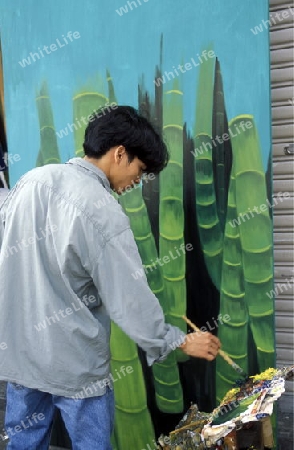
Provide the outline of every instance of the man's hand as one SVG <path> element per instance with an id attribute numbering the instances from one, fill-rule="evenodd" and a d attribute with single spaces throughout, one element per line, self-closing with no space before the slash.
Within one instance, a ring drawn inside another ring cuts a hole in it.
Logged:
<path id="1" fill-rule="evenodd" d="M 220 343 L 219 339 L 215 336 L 208 332 L 197 331 L 187 335 L 185 342 L 178 348 L 181 348 L 183 352 L 190 356 L 194 357 L 203 358 L 211 361 L 215 359 L 217 355 L 218 351 L 220 347 Z"/>

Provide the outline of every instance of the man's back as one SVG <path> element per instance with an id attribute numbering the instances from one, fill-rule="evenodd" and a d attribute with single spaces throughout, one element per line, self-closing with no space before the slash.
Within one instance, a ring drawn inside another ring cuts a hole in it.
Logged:
<path id="1" fill-rule="evenodd" d="M 51 392 L 61 395 L 75 393 L 79 387 L 87 385 L 89 377 L 103 378 L 107 377 L 109 369 L 109 319 L 102 305 L 91 275 L 91 260 L 98 259 L 106 242 L 129 227 L 128 221 L 117 202 L 113 199 L 103 173 L 78 157 L 67 164 L 45 166 L 31 171 L 21 179 L 1 209 L 1 216 L 5 218 L 4 232 L 0 256 L 1 309 L 0 326 L 0 342 L 7 342 L 7 350 L 0 357 L 0 377 L 5 379 L 5 372 L 14 381 L 32 387 L 46 390 L 51 385 Z M 62 374 L 59 380 L 52 379 L 52 366 L 62 366 Z M 26 378 L 18 379 L 19 374 L 25 374 Z M 97 200 L 103 201 L 98 210 Z M 11 351 L 15 352 L 15 358 L 11 358 Z M 44 381 L 44 371 L 47 375 Z"/>

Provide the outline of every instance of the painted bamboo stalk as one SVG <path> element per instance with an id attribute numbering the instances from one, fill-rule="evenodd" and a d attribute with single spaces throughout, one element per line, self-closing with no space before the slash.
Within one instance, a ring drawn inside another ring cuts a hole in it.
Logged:
<path id="1" fill-rule="evenodd" d="M 231 170 L 231 146 L 229 138 L 228 124 L 226 111 L 221 70 L 219 61 L 216 57 L 215 68 L 215 77 L 213 97 L 212 138 L 213 136 L 213 159 L 214 177 L 217 211 L 221 226 L 223 232 L 225 227 L 229 179 Z"/>
<path id="2" fill-rule="evenodd" d="M 115 432 L 115 429 L 111 436 L 111 440 L 112 450 L 119 450 L 119 448 L 117 444 Z"/>
<path id="3" fill-rule="evenodd" d="M 160 175 L 160 205 L 159 209 L 160 227 L 160 241 L 159 239 L 160 258 L 162 261 L 162 270 L 164 281 L 165 295 L 162 306 L 167 318 L 167 321 L 173 325 L 177 326 L 186 333 L 187 329 L 186 324 L 182 321 L 182 317 L 186 312 L 186 284 L 185 273 L 186 269 L 185 258 L 184 223 L 183 190 L 183 95 L 179 85 L 178 80 L 175 80 L 171 89 L 164 93 L 163 112 L 163 137 L 169 149 L 170 155 L 170 159 L 166 168 Z M 176 350 L 177 361 L 185 361 L 186 357 L 181 350 Z"/>
<path id="4" fill-rule="evenodd" d="M 108 103 L 108 99 L 105 93 L 103 81 L 98 77 L 98 86 L 99 92 L 95 91 L 91 89 L 84 90 L 76 94 L 73 98 L 73 123 L 75 143 L 76 150 L 75 151 L 76 156 L 80 157 L 84 156 L 83 144 L 84 140 L 84 135 L 86 127 L 88 122 L 87 117 L 95 111 L 103 106 Z"/>
<path id="5" fill-rule="evenodd" d="M 37 107 L 39 120 L 40 132 L 40 149 L 37 158 L 36 165 L 38 166 L 55 163 L 60 163 L 60 159 L 56 135 L 54 126 L 54 122 L 52 110 L 47 84 L 48 83 L 44 82 L 36 98 Z"/>
<path id="6" fill-rule="evenodd" d="M 148 183 L 143 182 L 142 194 L 148 213 L 150 223 L 157 248 L 157 252 L 159 249 L 159 177 L 157 173 L 152 181 L 148 180 Z M 143 76 L 138 86 L 138 109 L 140 113 L 149 120 L 152 124 L 157 126 L 157 131 L 162 133 L 162 111 L 158 120 L 158 113 L 160 110 L 158 112 L 158 105 L 160 102 L 158 99 L 158 90 L 155 94 L 155 107 L 150 101 L 149 95 L 146 90 L 144 85 Z M 162 94 L 161 96 L 161 108 L 162 106 Z M 159 124 L 161 125 L 158 129 Z"/>
<path id="7" fill-rule="evenodd" d="M 36 167 L 40 167 L 44 165 L 44 161 L 43 156 L 41 149 L 40 149 L 38 153 L 36 163 Z"/>
<path id="8" fill-rule="evenodd" d="M 241 243 L 239 229 L 231 226 L 232 221 L 237 218 L 237 212 L 235 186 L 234 166 L 232 167 L 231 179 L 228 198 L 227 212 L 227 216 L 224 239 L 224 244 L 221 287 L 220 296 L 220 314 L 221 320 L 219 320 L 218 336 L 222 344 L 222 349 L 232 357 L 245 372 L 248 372 L 248 360 L 247 356 L 248 334 L 248 313 L 245 301 L 245 292 L 242 253 Z M 216 390 L 217 400 L 220 401 L 224 396 L 226 392 L 232 388 L 236 380 L 236 373 L 228 365 L 224 363 L 223 359 L 218 357 L 216 361 Z"/>
<path id="9" fill-rule="evenodd" d="M 147 212 L 146 206 L 143 200 L 141 189 L 137 187 L 133 191 L 121 196 L 120 201 L 126 212 L 130 220 L 130 222 L 142 261 L 150 288 L 156 296 L 161 304 L 165 303 L 166 291 L 165 293 L 161 268 L 158 261 L 158 255 Z M 175 352 L 171 352 L 164 362 L 154 364 L 152 368 L 154 379 L 155 396 L 157 405 L 162 412 L 171 413 L 178 413 L 183 411 L 183 397 L 178 368 L 175 357 Z"/>
<path id="10" fill-rule="evenodd" d="M 147 404 L 146 391 L 144 378 L 136 344 L 115 324 L 112 321 L 111 328 L 111 338 L 110 342 L 112 355 L 111 364 L 112 374 L 115 375 L 122 365 L 131 367 L 132 373 L 119 382 L 114 383 L 115 397 L 115 422 L 113 439 L 115 442 L 118 450 L 122 450 L 126 448 L 144 448 L 148 444 L 153 445 L 153 441 L 155 437 L 153 426 Z M 107 78 L 110 103 L 117 103 L 112 79 L 110 73 L 107 71 Z"/>
<path id="11" fill-rule="evenodd" d="M 236 202 L 238 218 L 240 223 L 239 228 L 242 250 L 242 254 L 245 285 L 245 297 L 249 313 L 251 330 L 257 349 L 257 355 L 260 372 L 270 367 L 275 366 L 274 317 L 274 300 L 269 298 L 267 294 L 273 287 L 273 264 L 272 223 L 270 218 L 266 188 L 265 175 L 262 162 L 259 138 L 253 117 L 249 115 L 243 115 L 235 118 L 230 122 L 230 128 L 232 132 L 232 142 L 236 184 Z"/>
<path id="12" fill-rule="evenodd" d="M 153 110 L 152 112 L 153 106 L 150 100 L 150 96 L 145 87 L 145 84 L 144 75 L 142 75 L 139 82 L 138 87 L 138 110 L 140 114 L 150 121 L 152 116 Z"/>
<path id="13" fill-rule="evenodd" d="M 161 82 L 158 86 L 156 83 L 154 88 L 155 90 L 155 110 L 153 124 L 158 132 L 160 133 L 162 132 L 163 122 L 163 85 Z M 160 46 L 160 59 L 159 64 L 156 68 L 155 73 L 155 79 L 163 78 L 162 77 L 162 70 L 163 48 L 163 35 L 161 35 Z"/>
<path id="14" fill-rule="evenodd" d="M 114 88 L 113 80 L 109 70 L 106 70 L 106 76 L 108 88 L 108 92 L 109 102 L 110 104 L 113 103 L 117 104 L 117 101 Z"/>
<path id="15" fill-rule="evenodd" d="M 111 328 L 111 352 L 112 356 L 111 363 L 111 369 L 114 380 L 115 398 L 115 440 L 119 450 L 123 450 L 129 448 L 144 448 L 148 445 L 154 445 L 155 436 L 150 414 L 147 405 L 146 391 L 142 369 L 138 356 L 137 348 L 135 344 L 116 324 L 112 323 Z M 123 366 L 126 370 L 126 375 L 122 377 L 121 372 Z"/>
<path id="16" fill-rule="evenodd" d="M 149 219 L 157 250 L 159 253 L 159 176 L 157 173 L 154 179 L 146 183 L 143 182 L 143 198 L 147 208 Z M 148 96 L 148 107 L 149 105 L 148 117 L 158 133 L 162 136 L 163 120 L 163 87 L 162 83 L 156 84 L 155 82 L 154 91 L 154 105 L 150 102 Z M 160 56 L 159 63 L 156 67 L 155 72 L 155 80 L 162 77 L 163 44 L 163 35 L 161 35 L 159 53 Z M 138 87 L 138 103 L 139 111 L 143 110 L 143 105 L 147 103 L 144 98 L 144 93 L 145 89 L 142 82 Z"/>
<path id="17" fill-rule="evenodd" d="M 194 149 L 196 176 L 196 210 L 198 219 L 199 233 L 201 243 L 207 268 L 210 276 L 217 289 L 220 289 L 223 240 L 223 233 L 217 211 L 213 172 L 212 149 L 213 151 L 212 132 L 213 94 L 215 67 L 215 59 L 212 58 L 202 63 L 199 70 L 199 78 L 196 105 L 196 121 L 194 129 L 194 139 L 195 149 Z"/>

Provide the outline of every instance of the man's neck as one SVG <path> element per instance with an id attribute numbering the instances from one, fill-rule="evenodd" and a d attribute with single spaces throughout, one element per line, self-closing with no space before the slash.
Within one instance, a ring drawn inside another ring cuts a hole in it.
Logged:
<path id="1" fill-rule="evenodd" d="M 83 159 L 88 162 L 89 162 L 97 167 L 104 172 L 107 178 L 109 179 L 109 164 L 107 160 L 107 158 L 102 157 L 98 159 L 97 158 L 93 158 L 86 156 Z"/>

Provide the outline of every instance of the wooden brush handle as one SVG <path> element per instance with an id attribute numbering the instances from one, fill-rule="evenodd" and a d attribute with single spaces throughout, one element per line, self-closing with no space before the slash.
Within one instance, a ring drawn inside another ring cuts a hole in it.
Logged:
<path id="1" fill-rule="evenodd" d="M 230 357 L 227 353 L 220 349 L 219 348 L 218 353 L 229 365 L 230 365 L 236 370 L 240 373 L 244 371 L 230 358 Z M 186 316 L 182 316 L 183 320 L 195 331 L 201 331 L 196 325 L 189 320 Z"/>

